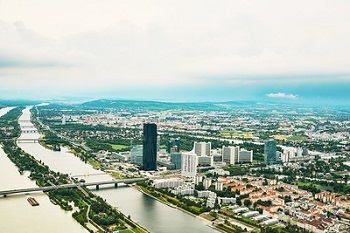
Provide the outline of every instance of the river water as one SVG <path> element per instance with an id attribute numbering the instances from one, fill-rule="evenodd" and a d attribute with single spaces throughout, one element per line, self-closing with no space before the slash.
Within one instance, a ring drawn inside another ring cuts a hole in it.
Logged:
<path id="1" fill-rule="evenodd" d="M 41 192 L 36 193 L 28 194 L 13 195 L 6 197 L 0 197 L 0 232 L 17 233 L 29 232 L 44 233 L 48 232 L 53 233 L 71 232 L 72 233 L 84 233 L 88 231 L 72 218 L 71 213 L 63 210 L 58 206 L 51 203 L 47 195 Z M 28 178 L 29 173 L 20 174 L 17 168 L 10 160 L 0 147 L 0 189 L 5 190 L 23 188 L 28 188 L 37 187 L 35 183 Z M 34 197 L 39 202 L 40 206 L 33 207 L 26 201 L 29 196 Z M 5 109 L 0 109 L 0 116 L 5 114 L 12 108 L 7 108 Z"/>
<path id="2" fill-rule="evenodd" d="M 121 186 L 117 188 L 107 187 L 106 188 L 100 187 L 99 191 L 94 190 L 95 193 L 105 199 L 109 203 L 117 208 L 125 214 L 130 215 L 132 219 L 144 227 L 151 232 L 159 233 L 170 232 L 168 233 L 187 232 L 202 232 L 207 233 L 216 231 L 207 226 L 208 222 L 199 218 L 194 217 L 179 210 L 172 208 L 153 199 L 133 188 L 128 186 Z M 101 171 L 94 169 L 91 165 L 86 164 L 69 152 L 66 148 L 62 148 L 60 152 L 48 150 L 37 143 L 28 142 L 24 143 L 17 143 L 22 149 L 34 156 L 37 160 L 41 160 L 53 170 L 82 178 L 89 182 L 97 181 L 112 180 L 111 176 Z M 30 122 L 26 122 L 30 119 L 29 107 L 23 110 L 23 114 L 19 120 L 21 127 L 28 128 L 33 126 Z M 21 135 L 20 139 L 32 139 L 41 137 L 38 133 L 27 133 Z M 72 228 L 70 231 L 64 230 L 59 232 L 80 232 Z M 45 194 L 35 194 L 39 196 L 42 195 L 48 199 Z M 60 207 L 52 205 L 51 209 Z M 28 203 L 24 203 L 33 209 Z M 30 232 L 41 232 L 39 231 L 34 231 L 30 230 Z M 51 231 L 40 231 L 43 232 L 53 232 Z M 0 167 L 4 167 L 1 162 Z M 14 199 L 12 196 L 9 200 Z M 1 219 L 2 211 L 1 211 L 0 218 Z"/>

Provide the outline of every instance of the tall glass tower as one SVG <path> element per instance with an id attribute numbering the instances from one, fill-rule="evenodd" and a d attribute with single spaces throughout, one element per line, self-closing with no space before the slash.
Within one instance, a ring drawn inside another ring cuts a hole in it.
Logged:
<path id="1" fill-rule="evenodd" d="M 264 146 L 265 162 L 265 163 L 269 165 L 271 164 L 275 164 L 277 161 L 276 150 L 277 152 L 277 145 L 276 141 L 272 139 L 272 140 L 267 141 Z"/>
<path id="2" fill-rule="evenodd" d="M 148 123 L 143 125 L 143 170 L 148 171 L 156 170 L 157 166 L 156 167 L 157 159 L 157 125 L 153 123 Z"/>

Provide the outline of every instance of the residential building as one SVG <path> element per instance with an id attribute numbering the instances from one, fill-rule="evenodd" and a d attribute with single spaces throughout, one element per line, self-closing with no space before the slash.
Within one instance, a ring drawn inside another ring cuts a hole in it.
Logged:
<path id="1" fill-rule="evenodd" d="M 252 163 L 253 161 L 253 151 L 241 150 L 239 153 L 239 162 L 242 163 Z"/>
<path id="2" fill-rule="evenodd" d="M 236 202 L 236 198 L 230 197 L 218 197 L 218 202 L 220 205 L 231 204 L 235 204 Z"/>
<path id="3" fill-rule="evenodd" d="M 222 161 L 226 163 L 227 164 L 235 164 L 235 159 L 236 153 L 235 155 L 236 149 L 236 147 L 231 146 L 225 147 L 227 146 L 223 146 L 222 149 Z"/>
<path id="4" fill-rule="evenodd" d="M 198 164 L 198 166 L 213 166 L 213 157 L 211 156 L 197 156 Z"/>
<path id="5" fill-rule="evenodd" d="M 222 181 L 217 180 L 219 181 L 216 182 L 215 189 L 219 191 L 223 191 L 223 185 Z"/>
<path id="6" fill-rule="evenodd" d="M 185 183 L 182 185 L 177 187 L 170 191 L 175 195 L 179 195 L 183 196 L 188 195 L 194 195 L 195 185 L 192 183 Z"/>
<path id="7" fill-rule="evenodd" d="M 207 189 L 211 186 L 212 181 L 211 178 L 204 178 L 203 183 L 204 188 Z"/>
<path id="8" fill-rule="evenodd" d="M 181 171 L 181 175 L 185 177 L 195 177 L 197 172 L 197 155 L 191 152 L 184 152 L 186 153 L 182 153 L 182 162 Z"/>
<path id="9" fill-rule="evenodd" d="M 203 182 L 203 176 L 197 176 L 199 175 L 195 176 L 194 181 L 194 182 L 197 186 L 200 182 Z"/>
<path id="10" fill-rule="evenodd" d="M 184 183 L 184 181 L 180 179 L 175 179 L 175 178 L 173 179 L 167 179 L 155 180 L 153 181 L 153 185 L 156 189 L 165 188 L 175 188 L 183 185 Z"/>
<path id="11" fill-rule="evenodd" d="M 194 142 L 194 153 L 198 156 L 210 156 L 211 154 L 211 142 Z"/>
<path id="12" fill-rule="evenodd" d="M 213 208 L 215 207 L 216 197 L 217 199 L 217 194 L 213 192 L 210 192 L 210 193 L 207 200 L 206 207 Z"/>

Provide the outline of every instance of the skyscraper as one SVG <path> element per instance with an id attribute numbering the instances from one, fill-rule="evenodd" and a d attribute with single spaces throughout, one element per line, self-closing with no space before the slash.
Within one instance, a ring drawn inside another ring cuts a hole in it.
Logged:
<path id="1" fill-rule="evenodd" d="M 264 146 L 265 162 L 265 163 L 269 165 L 269 164 L 273 164 L 277 162 L 277 158 L 276 154 L 277 148 L 276 144 L 277 145 L 275 140 L 271 139 L 272 140 L 267 141 Z"/>
<path id="2" fill-rule="evenodd" d="M 157 125 L 153 123 L 148 123 L 143 125 L 143 170 L 147 171 L 156 170 L 157 156 Z"/>

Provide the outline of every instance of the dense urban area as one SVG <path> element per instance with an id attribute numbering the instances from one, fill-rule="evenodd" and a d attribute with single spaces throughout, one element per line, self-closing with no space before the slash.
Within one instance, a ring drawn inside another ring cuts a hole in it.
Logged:
<path id="1" fill-rule="evenodd" d="M 47 148 L 58 151 L 65 147 L 85 162 L 91 164 L 94 168 L 111 174 L 115 179 L 146 178 L 133 187 L 167 205 L 206 220 L 211 227 L 221 232 L 350 232 L 350 161 L 349 157 L 350 135 L 350 110 L 340 107 L 326 107 L 304 106 L 276 103 L 234 102 L 210 103 L 169 103 L 146 101 L 123 101 L 97 100 L 80 104 L 64 104 L 60 103 L 38 104 L 31 108 L 32 122 L 43 136 L 37 141 Z M 84 187 L 82 178 L 80 189 L 63 189 L 50 191 L 48 195 L 65 210 L 71 211 L 72 207 L 69 203 L 73 202 L 79 208 L 72 215 L 83 226 L 90 222 L 94 225 L 89 231 L 111 232 L 116 231 L 144 232 L 143 228 Z M 0 119 L 0 135 L 4 150 L 21 172 L 31 170 L 31 179 L 36 180 L 39 186 L 58 185 L 72 182 L 68 175 L 55 172 L 19 149 L 14 141 L 21 133 L 16 120 L 24 107 L 16 107 Z M 155 154 L 154 162 L 149 157 L 148 153 Z M 7 103 L 0 107 L 11 106 L 17 103 Z"/>

